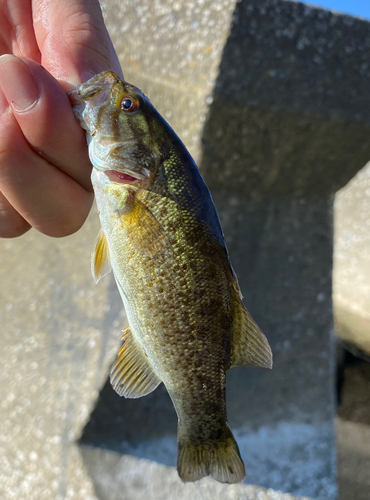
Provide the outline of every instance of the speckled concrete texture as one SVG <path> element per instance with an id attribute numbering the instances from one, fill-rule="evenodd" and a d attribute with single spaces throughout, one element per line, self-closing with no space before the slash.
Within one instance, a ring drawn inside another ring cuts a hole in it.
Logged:
<path id="1" fill-rule="evenodd" d="M 198 161 L 219 210 L 229 249 L 249 309 L 271 341 L 275 359 L 274 372 L 245 368 L 234 370 L 228 375 L 228 403 L 230 422 L 235 430 L 247 468 L 247 485 L 224 486 L 207 479 L 192 485 L 182 485 L 174 470 L 176 417 L 163 387 L 143 399 L 128 401 L 118 398 L 106 382 L 109 366 L 114 357 L 125 320 L 121 303 L 111 276 L 94 286 L 90 274 L 89 254 L 99 226 L 95 212 L 79 233 L 63 240 L 51 240 L 33 231 L 14 241 L 0 241 L 1 380 L 0 385 L 0 497 L 6 500 L 76 500 L 234 498 L 249 500 L 293 500 L 292 494 L 318 500 L 333 500 L 337 497 L 335 465 L 331 286 L 332 252 L 332 195 L 346 184 L 370 157 L 370 106 L 368 98 L 370 23 L 283 0 L 191 0 L 187 2 L 161 0 L 130 2 L 107 0 L 102 3 L 108 26 L 118 51 L 127 80 L 141 87 L 179 134 Z"/>
<path id="2" fill-rule="evenodd" d="M 131 449 L 129 455 L 79 446 L 77 442 L 97 400 L 100 387 L 107 377 L 109 366 L 116 353 L 121 330 L 126 325 L 121 302 L 112 279 L 106 278 L 95 287 L 90 274 L 89 253 L 98 229 L 97 215 L 94 211 L 83 229 L 73 236 L 60 240 L 54 240 L 32 231 L 15 240 L 0 240 L 1 263 L 0 316 L 2 320 L 0 360 L 1 366 L 0 403 L 1 410 L 0 433 L 0 498 L 7 500 L 72 500 L 157 499 L 192 499 L 198 494 L 205 498 L 233 498 L 236 492 L 244 500 L 295 500 L 293 496 L 252 486 L 240 485 L 228 488 L 208 479 L 194 485 L 183 486 L 174 468 L 157 464 L 162 448 L 157 446 L 149 460 L 135 458 L 137 454 Z M 124 415 L 111 412 L 108 404 L 104 409 L 122 430 L 126 428 Z M 138 419 L 135 423 L 138 435 L 145 438 L 151 426 L 141 428 L 143 421 Z M 153 422 L 151 412 L 156 409 L 149 399 L 145 417 Z M 135 403 L 119 399 L 109 386 L 109 394 L 116 402 Z M 161 420 L 159 424 L 166 426 L 169 420 Z"/>
<path id="3" fill-rule="evenodd" d="M 228 36 L 235 0 L 150 0 L 143 0 L 132 2 L 122 2 L 122 0 L 102 0 L 101 4 L 112 39 L 119 56 L 126 79 L 142 89 L 173 127 L 197 160 L 201 155 L 200 138 L 215 80 L 217 75 L 222 52 Z"/>
<path id="4" fill-rule="evenodd" d="M 90 274 L 89 251 L 98 230 L 97 216 L 93 215 L 79 233 L 65 239 L 51 239 L 33 231 L 15 240 L 0 240 L 0 301 L 1 335 L 0 364 L 1 368 L 0 399 L 1 414 L 0 429 L 0 497 L 5 500 L 96 499 L 94 491 L 75 442 L 88 418 L 101 385 L 106 379 L 109 365 L 116 350 L 123 321 L 120 300 L 113 284 L 109 279 L 95 287 Z"/>
<path id="5" fill-rule="evenodd" d="M 174 467 L 167 467 L 156 462 L 138 458 L 132 456 L 96 448 L 92 449 L 81 447 L 81 454 L 86 457 L 86 465 L 91 475 L 94 479 L 94 484 L 99 500 L 195 500 L 298 500 L 296 496 L 276 491 L 243 484 L 233 485 L 223 485 L 207 478 L 197 483 L 184 484 L 180 482 Z M 313 500 L 302 496 L 299 500 Z"/>
<path id="6" fill-rule="evenodd" d="M 370 23 L 346 16 L 341 16 L 295 2 L 276 0 L 242 1 L 236 5 L 229 37 L 224 49 L 206 123 L 204 127 L 202 171 L 215 188 L 221 186 L 226 190 L 241 191 L 247 196 L 328 197 L 344 186 L 365 164 L 370 156 L 370 113 L 367 82 L 370 70 Z"/>

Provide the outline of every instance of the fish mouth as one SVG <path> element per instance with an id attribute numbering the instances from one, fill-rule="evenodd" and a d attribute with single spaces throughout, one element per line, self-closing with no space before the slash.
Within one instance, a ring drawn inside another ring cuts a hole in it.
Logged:
<path id="1" fill-rule="evenodd" d="M 76 89 L 73 89 L 66 93 L 69 99 L 72 106 L 73 107 L 77 106 L 81 104 L 81 100 L 78 98 L 78 94 Z"/>
<path id="2" fill-rule="evenodd" d="M 104 170 L 104 174 L 107 176 L 110 181 L 116 183 L 129 185 L 140 186 L 147 178 L 143 175 L 139 174 L 135 172 L 135 176 L 130 174 L 134 173 L 132 172 L 128 174 L 124 172 L 120 172 L 115 170 Z"/>

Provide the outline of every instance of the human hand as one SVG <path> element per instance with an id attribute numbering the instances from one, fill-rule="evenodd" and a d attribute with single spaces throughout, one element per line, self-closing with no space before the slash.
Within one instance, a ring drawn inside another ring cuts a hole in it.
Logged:
<path id="1" fill-rule="evenodd" d="M 0 0 L 0 55 L 7 54 L 0 58 L 0 237 L 16 237 L 34 227 L 44 234 L 57 237 L 71 234 L 80 228 L 88 215 L 93 199 L 93 194 L 90 180 L 91 166 L 88 158 L 85 135 L 74 117 L 66 92 L 95 74 L 109 68 L 120 74 L 120 65 L 105 27 L 98 0 Z"/>

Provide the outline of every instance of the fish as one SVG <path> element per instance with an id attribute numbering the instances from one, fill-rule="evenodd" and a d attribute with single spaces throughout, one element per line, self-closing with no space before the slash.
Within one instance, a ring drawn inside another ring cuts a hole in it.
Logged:
<path id="1" fill-rule="evenodd" d="M 95 283 L 112 270 L 126 311 L 129 327 L 123 333 L 123 342 L 110 374 L 111 385 L 118 394 L 127 398 L 138 398 L 153 392 L 162 381 L 172 401 L 178 417 L 178 474 L 183 482 L 196 481 L 209 475 L 221 483 L 236 483 L 245 479 L 245 468 L 238 447 L 227 420 L 226 405 L 226 371 L 232 367 L 246 364 L 264 368 L 272 368 L 272 354 L 268 341 L 244 306 L 237 278 L 231 264 L 216 209 L 209 191 L 195 162 L 180 139 L 140 89 L 121 79 L 113 71 L 104 71 L 76 87 L 69 95 L 75 116 L 86 132 L 90 159 L 93 166 L 91 177 L 101 225 L 92 253 L 91 266 Z"/>

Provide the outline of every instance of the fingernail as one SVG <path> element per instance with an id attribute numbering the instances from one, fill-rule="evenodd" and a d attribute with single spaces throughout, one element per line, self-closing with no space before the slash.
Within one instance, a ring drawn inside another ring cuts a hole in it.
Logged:
<path id="1" fill-rule="evenodd" d="M 29 110 L 37 101 L 40 95 L 38 87 L 35 80 L 29 70 L 25 62 L 18 58 L 10 54 L 6 54 L 0 57 L 0 86 L 9 104 L 18 112 L 24 112 Z"/>

